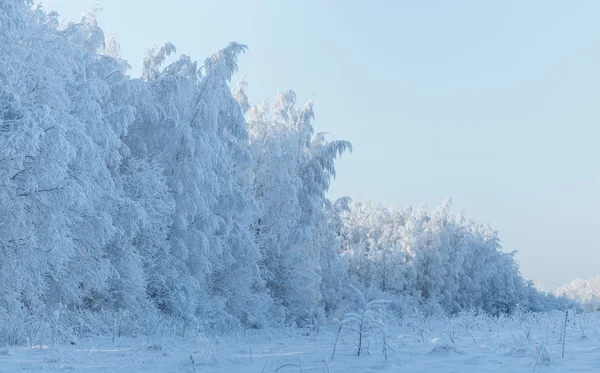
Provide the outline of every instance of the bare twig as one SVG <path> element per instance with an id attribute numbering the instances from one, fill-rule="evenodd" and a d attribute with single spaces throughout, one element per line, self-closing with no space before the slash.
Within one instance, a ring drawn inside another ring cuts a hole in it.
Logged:
<path id="1" fill-rule="evenodd" d="M 341 323 L 337 333 L 336 338 L 334 345 L 333 352 L 331 358 L 333 360 L 336 350 L 336 348 L 340 333 L 343 327 L 343 323 L 342 325 Z"/>
<path id="2" fill-rule="evenodd" d="M 324 358 L 323 361 L 326 367 L 327 373 L 331 373 L 327 362 Z"/>
<path id="3" fill-rule="evenodd" d="M 196 364 L 192 354 L 191 351 L 188 350 L 189 355 L 192 365 L 194 373 L 195 371 L 196 373 Z"/>
<path id="4" fill-rule="evenodd" d="M 302 372 L 302 367 L 300 365 L 296 364 L 295 364 L 290 363 L 279 366 L 276 370 L 275 368 L 274 372 L 276 372 L 285 367 L 298 367 Z"/>
<path id="5" fill-rule="evenodd" d="M 566 332 L 568 317 L 568 308 L 565 312 L 565 318 L 563 330 L 562 341 L 562 350 L 561 357 L 564 358 L 565 341 L 566 337 Z"/>

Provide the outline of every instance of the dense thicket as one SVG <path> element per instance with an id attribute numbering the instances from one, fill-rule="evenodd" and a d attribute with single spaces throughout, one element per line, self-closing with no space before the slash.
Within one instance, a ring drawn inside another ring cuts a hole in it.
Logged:
<path id="1" fill-rule="evenodd" d="M 47 14 L 27 0 L 0 1 L 0 321 L 0 335 L 15 342 L 33 331 L 60 333 L 110 332 L 117 323 L 129 333 L 152 333 L 162 323 L 190 331 L 312 322 L 337 313 L 352 302 L 348 281 L 395 299 L 398 310 L 408 306 L 451 313 L 467 308 L 494 313 L 513 311 L 517 303 L 526 309 L 542 309 L 549 304 L 521 276 L 512 255 L 501 253 L 496 233 L 478 223 L 449 214 L 447 204 L 431 215 L 421 209 L 392 210 L 370 203 L 331 202 L 324 196 L 335 173 L 334 159 L 352 147 L 346 141 L 329 141 L 312 129 L 313 110 L 311 101 L 299 110 L 293 91 L 281 92 L 273 104 L 249 105 L 243 80 L 232 93 L 228 85 L 244 47 L 234 42 L 199 65 L 184 55 L 165 67 L 166 57 L 176 52 L 171 43 L 152 50 L 144 61 L 143 77 L 135 80 L 126 74 L 129 65 L 119 58 L 117 42 L 105 39 L 92 11 L 81 22 L 58 28 L 57 14 Z"/>

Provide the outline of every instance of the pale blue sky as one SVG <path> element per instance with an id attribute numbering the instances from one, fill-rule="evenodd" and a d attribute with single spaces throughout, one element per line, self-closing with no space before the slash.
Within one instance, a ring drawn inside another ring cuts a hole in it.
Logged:
<path id="1" fill-rule="evenodd" d="M 506 251 L 519 250 L 518 258 L 524 275 L 549 290 L 576 277 L 590 277 L 600 274 L 600 149 L 600 104 L 600 1 L 321 1 L 313 0 L 293 1 L 101 0 L 103 11 L 98 18 L 105 32 L 114 31 L 122 47 L 122 54 L 133 67 L 132 74 L 138 76 L 147 48 L 171 40 L 180 52 L 200 61 L 233 40 L 247 44 L 250 49 L 240 60 L 240 73 L 247 75 L 250 99 L 255 102 L 274 97 L 279 90 L 294 89 L 301 103 L 314 93 L 317 131 L 330 131 L 332 137 L 352 141 L 355 151 L 338 162 L 338 177 L 331 189 L 330 197 L 346 195 L 404 206 L 423 203 L 434 209 L 450 196 L 454 201 L 454 211 L 466 210 L 466 214 L 490 223 L 499 233 Z M 45 0 L 46 8 L 56 9 L 65 19 L 77 20 L 92 0 Z"/>

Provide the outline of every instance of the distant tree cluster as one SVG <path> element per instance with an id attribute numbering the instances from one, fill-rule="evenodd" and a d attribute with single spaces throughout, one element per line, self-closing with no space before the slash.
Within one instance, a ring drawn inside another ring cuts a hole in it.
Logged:
<path id="1" fill-rule="evenodd" d="M 495 231 L 459 216 L 450 216 L 447 204 L 430 216 L 423 209 L 399 211 L 368 203 L 331 202 L 324 196 L 335 173 L 334 160 L 352 146 L 346 141 L 327 142 L 323 134 L 314 133 L 311 121 L 314 116 L 311 101 L 299 110 L 293 91 L 281 92 L 273 104 L 249 105 L 243 80 L 232 92 L 228 85 L 245 46 L 233 43 L 199 65 L 184 55 L 165 67 L 166 58 L 176 50 L 170 43 L 149 52 L 141 79 L 131 79 L 114 38 L 106 40 L 91 11 L 79 22 L 60 27 L 57 14 L 45 12 L 28 0 L 3 0 L 0 7 L 0 335 L 18 340 L 25 328 L 59 328 L 66 333 L 84 333 L 96 324 L 98 330 L 127 316 L 130 332 L 153 332 L 152 320 L 172 320 L 183 329 L 203 330 L 301 323 L 335 314 L 349 301 L 348 282 L 374 287 L 397 300 L 450 313 L 469 307 L 492 313 L 511 312 L 517 303 L 530 310 L 544 309 L 546 301 L 521 276 L 512 255 L 501 253 Z"/>
<path id="2" fill-rule="evenodd" d="M 569 306 L 569 302 L 565 299 L 538 292 L 531 282 L 524 280 L 512 253 L 502 252 L 498 235 L 490 227 L 467 218 L 461 214 L 453 215 L 449 212 L 451 200 L 447 201 L 430 215 L 424 208 L 387 208 L 375 203 L 358 203 L 345 199 L 337 202 L 343 222 L 340 232 L 340 256 L 352 281 L 395 300 L 397 308 L 411 311 L 418 307 L 430 314 L 440 312 L 452 314 L 465 310 L 481 311 L 494 315 L 514 312 L 517 308 L 521 310 L 542 311 Z"/>
<path id="3" fill-rule="evenodd" d="M 600 275 L 588 280 L 578 278 L 571 282 L 558 288 L 556 292 L 558 296 L 564 296 L 577 301 L 585 311 L 600 311 Z"/>

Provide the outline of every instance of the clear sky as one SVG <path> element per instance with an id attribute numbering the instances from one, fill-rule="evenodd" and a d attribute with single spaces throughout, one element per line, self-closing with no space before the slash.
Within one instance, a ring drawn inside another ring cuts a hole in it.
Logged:
<path id="1" fill-rule="evenodd" d="M 505 251 L 519 250 L 517 257 L 525 276 L 548 290 L 578 277 L 590 278 L 600 273 L 600 44 L 600 1 L 334 1 L 312 0 L 294 1 L 102 0 L 99 21 L 105 32 L 115 31 L 124 57 L 133 66 L 132 74 L 138 77 L 147 48 L 171 40 L 180 52 L 200 61 L 233 40 L 247 44 L 250 49 L 240 60 L 240 73 L 247 76 L 249 98 L 256 103 L 267 97 L 272 101 L 278 91 L 294 89 L 301 103 L 314 94 L 317 131 L 329 131 L 331 139 L 347 139 L 353 143 L 355 152 L 338 162 L 338 176 L 329 194 L 333 198 L 344 195 L 402 206 L 424 204 L 433 209 L 452 196 L 455 210 L 491 224 L 499 232 Z M 77 20 L 92 0 L 48 0 L 41 2 L 69 20 Z"/>

